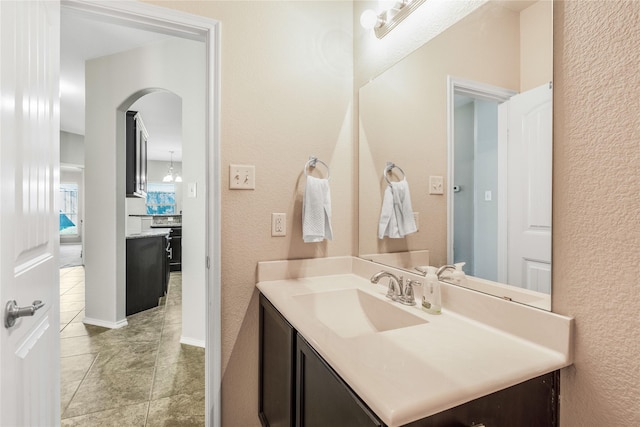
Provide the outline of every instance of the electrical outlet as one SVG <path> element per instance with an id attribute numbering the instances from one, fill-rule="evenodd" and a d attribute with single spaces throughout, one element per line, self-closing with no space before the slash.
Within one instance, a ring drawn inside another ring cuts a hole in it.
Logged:
<path id="1" fill-rule="evenodd" d="M 229 168 L 229 189 L 254 190 L 255 188 L 255 165 L 235 165 L 231 164 Z"/>
<path id="2" fill-rule="evenodd" d="M 271 236 L 277 237 L 286 236 L 286 213 L 272 213 L 271 232 Z"/>
<path id="3" fill-rule="evenodd" d="M 444 194 L 443 176 L 430 176 L 429 179 L 429 194 L 441 195 Z"/>

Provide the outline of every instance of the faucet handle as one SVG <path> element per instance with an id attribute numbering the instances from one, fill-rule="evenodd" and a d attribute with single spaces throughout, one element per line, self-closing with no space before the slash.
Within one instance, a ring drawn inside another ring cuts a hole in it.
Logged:
<path id="1" fill-rule="evenodd" d="M 409 278 L 404 286 L 404 291 L 400 297 L 398 301 L 405 305 L 412 305 L 410 306 L 416 305 L 413 289 L 413 284 L 419 285 L 421 283 L 413 280 Z"/>

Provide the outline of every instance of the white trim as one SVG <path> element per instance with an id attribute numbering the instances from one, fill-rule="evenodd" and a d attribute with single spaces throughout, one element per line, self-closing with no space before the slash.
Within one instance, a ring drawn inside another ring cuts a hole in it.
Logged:
<path id="1" fill-rule="evenodd" d="M 507 156 L 509 120 L 509 102 L 507 101 L 498 106 L 498 192 L 500 196 L 498 202 L 498 225 L 497 248 L 497 281 L 501 283 L 507 283 L 508 277 L 508 267 L 507 212 L 508 171 L 507 164 Z"/>
<path id="2" fill-rule="evenodd" d="M 203 340 L 199 340 L 191 338 L 181 336 L 180 341 L 178 341 L 182 344 L 194 346 L 202 348 L 205 348 L 205 341 Z"/>
<path id="3" fill-rule="evenodd" d="M 464 95 L 478 99 L 496 101 L 500 103 L 507 101 L 513 96 L 517 94 L 517 92 L 507 89 L 466 79 L 459 78 L 449 75 L 447 78 L 447 155 L 448 159 L 447 184 L 447 263 L 451 265 L 454 261 L 453 247 L 454 227 L 453 196 L 454 178 L 454 124 L 455 102 L 455 94 Z"/>
<path id="4" fill-rule="evenodd" d="M 220 241 L 221 232 L 220 219 L 220 116 L 220 23 L 215 20 L 175 10 L 136 1 L 118 1 L 63 0 L 62 5 L 68 10 L 103 21 L 183 38 L 205 42 L 207 54 L 207 82 L 206 133 L 208 198 L 206 210 L 207 224 L 207 256 L 211 262 L 207 277 L 206 290 L 206 320 L 205 397 L 206 401 L 205 422 L 207 426 L 221 427 L 221 297 L 220 290 L 221 278 Z"/>
<path id="5" fill-rule="evenodd" d="M 113 329 L 118 329 L 124 327 L 128 325 L 128 323 L 126 319 L 116 322 L 109 322 L 99 319 L 90 318 L 85 316 L 82 321 L 85 324 L 103 327 Z"/>

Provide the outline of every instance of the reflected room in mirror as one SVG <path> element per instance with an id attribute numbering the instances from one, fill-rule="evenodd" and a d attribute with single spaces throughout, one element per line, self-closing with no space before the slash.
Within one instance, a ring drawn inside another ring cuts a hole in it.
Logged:
<path id="1" fill-rule="evenodd" d="M 551 275 L 552 72 L 553 68 L 552 1 L 489 1 L 362 87 L 359 93 L 359 253 L 362 258 L 415 272 L 417 267 L 462 263 L 467 278 L 454 283 L 541 308 L 550 310 Z M 407 180 L 417 232 L 400 237 L 378 236 L 384 194 L 388 185 L 387 178 L 392 181 Z M 405 174 L 384 173 L 388 161 L 398 165 Z"/>

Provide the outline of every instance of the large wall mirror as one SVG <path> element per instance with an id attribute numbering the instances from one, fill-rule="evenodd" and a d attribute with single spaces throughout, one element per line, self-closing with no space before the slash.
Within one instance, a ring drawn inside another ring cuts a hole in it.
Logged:
<path id="1" fill-rule="evenodd" d="M 489 1 L 362 87 L 359 93 L 360 130 L 359 135 L 359 255 L 366 259 L 409 270 L 428 265 L 436 266 L 464 262 L 465 286 L 550 310 L 551 279 L 552 51 L 552 1 Z M 403 180 L 406 175 L 417 231 L 402 237 L 379 237 L 383 198 L 389 182 Z M 385 173 L 389 161 L 398 167 Z"/>

